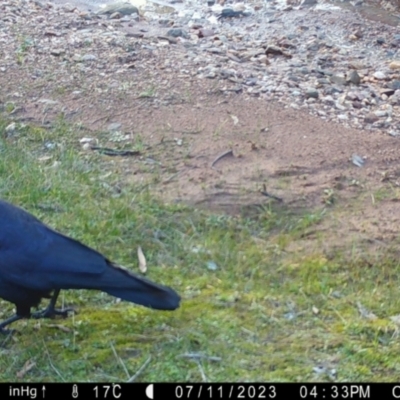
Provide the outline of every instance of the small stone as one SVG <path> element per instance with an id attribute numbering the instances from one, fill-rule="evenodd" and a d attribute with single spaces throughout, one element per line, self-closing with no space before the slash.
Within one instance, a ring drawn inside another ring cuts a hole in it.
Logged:
<path id="1" fill-rule="evenodd" d="M 279 55 L 283 54 L 283 50 L 279 47 L 274 45 L 271 45 L 267 47 L 265 51 L 266 54 L 272 54 Z"/>
<path id="2" fill-rule="evenodd" d="M 379 80 L 383 80 L 386 79 L 386 76 L 384 72 L 380 71 L 376 71 L 373 75 L 373 77 Z"/>
<path id="3" fill-rule="evenodd" d="M 354 71 L 351 71 L 348 77 L 349 81 L 354 84 L 357 85 L 359 85 L 361 80 L 360 77 L 357 72 L 357 71 L 352 70 Z"/>
<path id="4" fill-rule="evenodd" d="M 50 49 L 50 54 L 54 56 L 59 56 L 65 54 L 65 50 L 63 49 L 52 49 L 51 51 Z"/>
<path id="5" fill-rule="evenodd" d="M 89 61 L 94 61 L 98 58 L 94 55 L 90 54 L 86 54 L 84 55 L 79 59 L 84 62 Z"/>
<path id="6" fill-rule="evenodd" d="M 318 91 L 316 89 L 312 88 L 308 88 L 306 91 L 305 95 L 306 99 L 308 99 L 312 98 L 317 99 L 319 95 Z"/>
<path id="7" fill-rule="evenodd" d="M 323 100 L 323 103 L 328 104 L 326 105 L 332 106 L 336 103 L 335 102 L 332 96 L 328 95 L 329 96 L 325 96 L 322 100 Z"/>
<path id="8" fill-rule="evenodd" d="M 207 264 L 207 268 L 212 271 L 214 271 L 218 269 L 217 265 L 216 263 L 212 261 L 208 261 Z"/>
<path id="9" fill-rule="evenodd" d="M 168 36 L 177 37 L 182 37 L 188 39 L 190 38 L 190 36 L 184 29 L 178 28 L 173 28 L 169 30 L 168 29 L 167 34 Z"/>
<path id="10" fill-rule="evenodd" d="M 371 113 L 367 114 L 364 118 L 364 122 L 368 124 L 371 124 L 379 120 L 379 117 L 374 114 Z"/>
<path id="11" fill-rule="evenodd" d="M 311 6 L 317 4 L 317 0 L 302 0 L 300 4 L 302 6 Z"/>
<path id="12" fill-rule="evenodd" d="M 387 111 L 383 110 L 376 110 L 375 112 L 374 110 L 374 115 L 378 117 L 383 117 L 387 116 Z"/>
<path id="13" fill-rule="evenodd" d="M 393 88 L 394 89 L 389 88 L 385 88 L 380 91 L 381 95 L 382 96 L 386 96 L 386 98 L 391 96 L 395 93 L 395 89 Z"/>
<path id="14" fill-rule="evenodd" d="M 16 123 L 14 122 L 10 124 L 5 128 L 5 132 L 8 134 L 13 133 L 16 129 Z"/>
<path id="15" fill-rule="evenodd" d="M 331 75 L 333 76 L 329 77 L 330 82 L 339 85 L 346 85 L 347 83 L 345 78 L 337 75 Z"/>
<path id="16" fill-rule="evenodd" d="M 112 123 L 108 125 L 108 131 L 116 131 L 120 129 L 121 127 L 121 123 Z"/>
<path id="17" fill-rule="evenodd" d="M 110 15 L 110 19 L 119 19 L 123 16 L 122 15 L 121 13 L 117 11 L 118 12 L 115 12 Z"/>
<path id="18" fill-rule="evenodd" d="M 199 29 L 198 33 L 198 37 L 200 38 L 212 36 L 215 34 L 214 30 L 205 28 L 201 28 L 203 29 Z"/>
<path id="19" fill-rule="evenodd" d="M 357 166 L 360 167 L 362 167 L 363 166 L 365 161 L 364 160 L 364 159 L 356 154 L 353 154 L 352 157 L 352 163 Z"/>
<path id="20" fill-rule="evenodd" d="M 396 60 L 392 61 L 389 65 L 389 68 L 394 70 L 399 69 L 400 69 L 400 60 Z"/>
<path id="21" fill-rule="evenodd" d="M 395 90 L 399 90 L 400 88 L 400 80 L 394 80 L 390 82 L 389 81 L 388 85 L 391 89 Z"/>
<path id="22" fill-rule="evenodd" d="M 111 4 L 105 7 L 96 14 L 102 15 L 105 14 L 111 15 L 117 12 L 121 14 L 122 15 L 128 15 L 135 14 L 133 13 L 139 14 L 139 12 L 138 8 L 128 2 L 121 2 L 117 3 Z"/>
<path id="23" fill-rule="evenodd" d="M 224 51 L 218 48 L 214 47 L 210 48 L 208 48 L 207 51 L 214 54 L 223 54 L 224 52 Z"/>

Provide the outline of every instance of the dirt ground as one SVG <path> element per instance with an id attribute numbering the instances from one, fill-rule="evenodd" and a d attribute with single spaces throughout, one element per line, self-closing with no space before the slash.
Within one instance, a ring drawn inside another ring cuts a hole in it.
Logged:
<path id="1" fill-rule="evenodd" d="M 288 109 L 278 103 L 267 103 L 260 99 L 245 98 L 242 94 L 219 94 L 210 83 L 202 81 L 201 85 L 190 84 L 191 100 L 184 101 L 186 89 L 177 90 L 175 94 L 182 101 L 167 106 L 151 107 L 151 99 L 133 98 L 129 100 L 129 110 L 121 113 L 121 103 L 116 99 L 110 99 L 107 114 L 101 107 L 91 107 L 90 112 L 81 112 L 66 118 L 72 123 L 83 124 L 102 147 L 116 147 L 106 129 L 112 122 L 120 124 L 129 138 L 127 145 L 140 150 L 140 154 L 135 156 L 103 156 L 105 169 L 111 168 L 119 172 L 119 185 L 146 185 L 154 193 L 168 201 L 189 203 L 199 207 L 236 213 L 245 208 L 269 203 L 278 208 L 311 210 L 327 207 L 335 210 L 335 218 L 327 220 L 321 229 L 332 230 L 332 240 L 343 241 L 344 236 L 350 236 L 353 240 L 380 243 L 396 240 L 398 229 L 398 190 L 400 173 L 398 148 L 398 138 L 376 132 L 347 129 L 340 125 L 326 122 L 301 111 Z M 40 115 L 21 113 L 20 119 L 40 122 Z M 365 163 L 360 167 L 352 162 L 353 153 L 363 158 Z M 282 202 L 263 196 L 262 190 L 280 198 Z"/>
<path id="2" fill-rule="evenodd" d="M 23 86 L 27 95 L 22 99 L 15 93 L 16 107 L 8 115 L 16 121 L 50 125 L 62 115 L 69 122 L 85 129 L 81 132 L 77 130 L 77 146 L 90 153 L 92 144 L 103 147 L 136 149 L 140 154 L 127 156 L 102 156 L 106 168 L 118 169 L 119 185 L 144 185 L 167 201 L 180 201 L 201 207 L 235 213 L 246 207 L 270 203 L 275 207 L 312 210 L 327 207 L 335 210 L 334 216 L 320 228 L 332 230 L 332 237 L 342 240 L 345 235 L 375 243 L 396 240 L 398 233 L 398 208 L 400 172 L 397 137 L 371 131 L 353 130 L 309 115 L 305 112 L 288 108 L 283 104 L 250 97 L 232 90 L 221 91 L 221 84 L 205 79 L 189 78 L 172 69 L 154 68 L 156 75 L 152 76 L 151 64 L 162 62 L 150 57 L 136 66 L 134 78 L 136 84 L 123 93 L 111 90 L 101 94 L 101 84 L 85 87 L 84 96 L 75 94 L 81 82 L 75 80 L 73 85 L 64 92 L 62 78 L 41 82 L 39 77 L 31 87 L 27 84 Z M 28 68 L 11 70 L 0 76 L 0 84 L 4 99 L 11 100 L 21 82 L 31 82 L 31 71 L 27 60 Z M 354 154 L 364 160 L 363 166 L 356 166 L 352 161 Z M 85 146 L 78 140 L 88 136 L 93 140 Z M 274 200 L 263 195 L 263 190 L 283 200 Z M 115 75 L 115 81 L 123 82 L 125 74 Z M 124 140 L 118 143 L 116 138 L 119 134 Z M 154 85 L 145 94 L 150 82 Z M 81 76 L 89 83 L 91 77 Z M 118 132 L 110 130 L 111 123 Z"/>

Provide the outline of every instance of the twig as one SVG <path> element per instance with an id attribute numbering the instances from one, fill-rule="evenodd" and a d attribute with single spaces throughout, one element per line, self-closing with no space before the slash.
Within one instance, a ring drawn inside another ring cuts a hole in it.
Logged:
<path id="1" fill-rule="evenodd" d="M 261 191 L 261 194 L 267 197 L 273 198 L 274 199 L 280 202 L 283 202 L 283 199 L 279 197 L 276 196 L 264 191 Z"/>
<path id="2" fill-rule="evenodd" d="M 124 150 L 118 150 L 104 147 L 94 146 L 90 146 L 90 150 L 95 150 L 102 154 L 110 156 L 132 156 L 141 155 L 140 151 Z"/>
<path id="3" fill-rule="evenodd" d="M 147 366 L 150 362 L 151 360 L 151 356 L 149 356 L 149 357 L 136 373 L 130 378 L 129 378 L 127 382 L 129 383 L 134 382 Z"/>
<path id="4" fill-rule="evenodd" d="M 207 382 L 207 378 L 204 371 L 202 366 L 200 362 L 201 361 L 196 360 L 197 363 L 202 377 L 203 382 Z"/>
<path id="5" fill-rule="evenodd" d="M 233 156 L 233 152 L 232 149 L 229 150 L 221 154 L 215 158 L 211 165 L 211 168 L 213 168 L 215 164 L 221 160 L 223 158 L 229 156 Z"/>
<path id="6" fill-rule="evenodd" d="M 198 353 L 186 353 L 178 356 L 178 357 L 182 357 L 194 359 L 206 359 L 212 361 L 218 362 L 222 360 L 222 358 L 220 357 L 209 356 Z"/>
<path id="7" fill-rule="evenodd" d="M 45 341 L 43 340 L 44 347 L 49 360 L 50 365 L 52 368 L 62 380 L 63 381 L 65 382 L 65 380 L 61 374 L 56 368 L 53 364 L 51 360 L 50 355 L 47 348 Z"/>
<path id="8" fill-rule="evenodd" d="M 118 113 L 110 115 L 105 115 L 96 119 L 91 122 L 92 125 L 104 119 L 107 120 L 109 120 L 112 116 L 113 118 L 121 116 L 127 113 L 128 112 L 133 110 L 135 108 L 128 108 Z"/>
<path id="9" fill-rule="evenodd" d="M 114 346 L 112 342 L 110 342 L 111 348 L 113 352 L 115 357 L 119 363 L 120 363 L 126 374 L 129 380 L 130 375 L 123 361 L 118 355 Z"/>
<path id="10" fill-rule="evenodd" d="M 1 343 L 0 348 L 3 348 L 7 342 L 8 341 L 10 340 L 13 335 L 13 330 L 10 330 L 10 331 L 7 335 L 3 342 Z"/>
<path id="11" fill-rule="evenodd" d="M 175 178 L 177 176 L 183 172 L 182 170 L 180 171 L 179 171 L 173 174 L 170 177 L 166 178 L 163 182 L 162 180 L 162 184 L 165 184 L 169 182 Z"/>

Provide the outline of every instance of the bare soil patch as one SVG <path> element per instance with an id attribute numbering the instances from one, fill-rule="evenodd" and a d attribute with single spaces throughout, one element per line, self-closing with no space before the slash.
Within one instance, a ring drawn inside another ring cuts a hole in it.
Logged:
<path id="1" fill-rule="evenodd" d="M 199 79 L 174 67 L 172 60 L 176 57 L 182 61 L 180 50 L 160 47 L 156 52 L 147 50 L 142 42 L 138 42 L 130 60 L 116 38 L 114 52 L 106 53 L 114 42 L 105 40 L 104 53 L 100 41 L 93 62 L 71 64 L 62 60 L 63 48 L 57 55 L 23 49 L 19 62 L 10 61 L 13 57 L 6 57 L 7 71 L 0 75 L 1 98 L 5 112 L 11 101 L 15 106 L 7 115 L 17 121 L 51 125 L 59 116 L 85 130 L 76 132 L 76 144 L 89 133 L 97 145 L 107 147 L 122 146 L 115 141 L 115 132 L 110 132 L 110 124 L 117 124 L 117 131 L 124 136 L 122 147 L 138 148 L 141 155 L 130 157 L 103 157 L 105 169 L 119 169 L 119 185 L 145 185 L 168 201 L 183 201 L 197 206 L 237 213 L 244 206 L 263 205 L 272 200 L 259 193 L 264 190 L 284 200 L 278 207 L 307 208 L 336 207 L 335 219 L 327 223 L 333 234 L 342 240 L 344 235 L 358 235 L 376 240 L 395 239 L 397 235 L 397 206 L 400 170 L 399 166 L 398 139 L 377 131 L 355 130 L 308 115 L 306 111 L 289 109 L 284 105 L 234 92 L 235 83 Z M 60 35 L 69 35 L 68 30 L 85 28 L 72 22 L 65 25 Z M 364 164 L 361 168 L 351 162 L 353 154 L 363 158 Z M 11 43 L 15 47 L 25 42 L 17 35 Z M 55 14 L 55 20 L 62 21 L 62 14 Z M 48 31 L 49 38 L 59 33 Z M 230 150 L 230 155 L 217 159 Z M 86 54 L 83 42 L 81 54 Z"/>

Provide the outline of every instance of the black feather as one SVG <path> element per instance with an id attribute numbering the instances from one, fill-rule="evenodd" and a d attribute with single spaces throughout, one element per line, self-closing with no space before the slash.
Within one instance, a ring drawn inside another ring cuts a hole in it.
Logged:
<path id="1" fill-rule="evenodd" d="M 95 250 L 50 228 L 35 217 L 22 209 L 4 201 L 0 200 L 0 297 L 16 305 L 17 316 L 0 324 L 0 331 L 9 323 L 17 319 L 30 316 L 30 308 L 38 306 L 42 298 L 50 298 L 54 292 L 49 308 L 40 316 L 51 316 L 58 313 L 54 308 L 59 291 L 63 289 L 91 289 L 103 291 L 115 297 L 147 307 L 160 310 L 176 310 L 180 304 L 180 296 L 172 289 L 166 286 L 160 285 L 142 277 L 134 274 L 128 270 L 112 262 Z"/>

